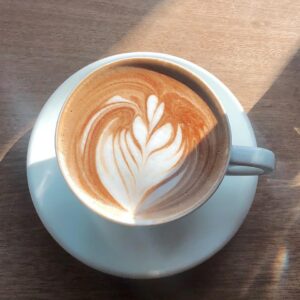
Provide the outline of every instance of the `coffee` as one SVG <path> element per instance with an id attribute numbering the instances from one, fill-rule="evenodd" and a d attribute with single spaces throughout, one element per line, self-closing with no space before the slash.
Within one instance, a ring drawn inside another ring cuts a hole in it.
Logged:
<path id="1" fill-rule="evenodd" d="M 166 218 L 175 218 L 178 214 L 182 214 L 198 205 L 215 183 L 220 167 L 226 164 L 228 135 L 219 124 L 225 122 L 212 99 L 194 77 L 178 67 L 154 60 L 125 60 L 99 69 L 82 81 L 69 98 L 62 111 L 57 129 L 56 146 L 59 161 L 71 187 L 84 202 L 101 210 L 101 214 L 113 219 L 120 219 L 128 223 L 133 223 L 137 220 L 156 221 Z"/>

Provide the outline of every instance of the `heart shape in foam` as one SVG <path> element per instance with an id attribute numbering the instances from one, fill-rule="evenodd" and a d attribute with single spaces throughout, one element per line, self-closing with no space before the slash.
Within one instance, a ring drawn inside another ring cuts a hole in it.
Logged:
<path id="1" fill-rule="evenodd" d="M 133 120 L 131 128 L 127 129 L 115 130 L 118 119 L 112 119 L 102 131 L 97 142 L 95 159 L 97 172 L 99 179 L 107 190 L 115 200 L 121 206 L 129 212 L 135 214 L 152 206 L 160 197 L 168 192 L 176 185 L 183 175 L 184 171 L 178 172 L 184 161 L 184 143 L 180 123 L 175 127 L 170 123 L 163 121 L 165 106 L 155 95 L 150 95 L 147 100 L 145 112 L 134 102 L 119 96 L 115 96 L 108 100 L 102 109 L 95 114 L 87 125 L 82 136 L 83 151 L 90 130 L 95 122 L 99 122 L 99 119 L 104 118 L 107 113 L 113 109 L 117 108 L 120 110 L 133 109 L 136 115 Z"/>

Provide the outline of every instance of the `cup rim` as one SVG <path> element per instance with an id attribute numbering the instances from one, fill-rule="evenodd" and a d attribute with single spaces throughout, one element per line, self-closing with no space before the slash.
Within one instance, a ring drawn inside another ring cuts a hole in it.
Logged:
<path id="1" fill-rule="evenodd" d="M 231 148 L 232 146 L 232 137 L 230 127 L 229 120 L 222 102 L 211 87 L 197 74 L 189 68 L 184 66 L 179 62 L 175 62 L 168 58 L 168 54 L 153 52 L 128 52 L 102 58 L 100 61 L 111 58 L 113 60 L 103 64 L 90 72 L 77 82 L 76 86 L 70 91 L 61 108 L 56 123 L 54 140 L 56 159 L 61 173 L 65 181 L 77 200 L 78 200 L 85 206 L 99 216 L 118 224 L 130 226 L 145 226 L 160 225 L 181 219 L 183 217 L 195 211 L 207 202 L 215 192 L 223 180 L 229 165 Z M 170 65 L 176 66 L 177 68 L 181 69 L 195 77 L 201 84 L 201 88 L 205 88 L 210 93 L 209 97 L 213 97 L 221 110 L 225 121 L 227 134 L 228 134 L 227 143 L 227 158 L 223 166 L 222 170 L 219 171 L 219 176 L 209 189 L 207 193 L 202 197 L 203 201 L 196 202 L 195 204 L 175 215 L 150 221 L 142 220 L 140 219 L 136 222 L 131 223 L 115 218 L 109 214 L 102 213 L 101 208 L 92 205 L 88 199 L 84 199 L 78 195 L 74 187 L 76 185 L 74 182 L 64 169 L 61 156 L 58 150 L 58 130 L 62 115 L 68 102 L 70 101 L 72 95 L 81 84 L 95 73 L 102 69 L 118 62 L 136 60 L 146 60 L 165 62 Z M 156 55 L 166 56 L 164 58 L 160 57 L 156 57 Z M 128 54 L 132 54 L 134 56 L 127 57 Z M 176 60 L 181 58 L 173 56 Z"/>

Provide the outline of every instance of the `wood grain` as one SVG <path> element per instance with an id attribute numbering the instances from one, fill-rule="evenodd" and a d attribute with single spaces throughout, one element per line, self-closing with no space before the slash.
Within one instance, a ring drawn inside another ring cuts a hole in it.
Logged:
<path id="1" fill-rule="evenodd" d="M 296 0 L 270 1 L 195 1 L 155 0 L 103 1 L 10 1 L 0 0 L 0 7 L 0 131 L 0 189 L 0 299 L 213 299 L 300 299 L 300 293 L 300 112 L 300 2 Z M 259 145 L 271 148 L 275 151 L 278 160 L 276 173 L 261 178 L 254 204 L 245 222 L 238 233 L 228 245 L 210 260 L 192 270 L 169 278 L 147 281 L 136 281 L 116 278 L 94 271 L 75 260 L 56 244 L 46 231 L 35 213 L 27 187 L 25 165 L 27 145 L 32 126 L 42 106 L 50 95 L 61 82 L 76 70 L 93 61 L 110 54 L 129 51 L 150 51 L 165 52 L 189 59 L 217 75 L 236 95 L 248 113 L 256 132 Z"/>

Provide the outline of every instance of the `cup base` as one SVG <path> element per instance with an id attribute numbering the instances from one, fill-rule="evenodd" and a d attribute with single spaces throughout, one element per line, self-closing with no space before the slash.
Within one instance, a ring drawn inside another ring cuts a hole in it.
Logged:
<path id="1" fill-rule="evenodd" d="M 147 227 L 130 227 L 113 223 L 96 215 L 77 200 L 69 189 L 60 172 L 55 154 L 54 139 L 56 123 L 62 106 L 71 91 L 83 78 L 100 66 L 116 59 L 146 55 L 166 59 L 180 64 L 201 76 L 220 98 L 228 116 L 232 132 L 233 144 L 248 146 L 256 146 L 255 138 L 252 127 L 245 113 L 237 100 L 227 87 L 211 74 L 203 69 L 185 60 L 168 55 L 155 53 L 129 53 L 106 58 L 98 61 L 87 66 L 73 75 L 60 86 L 49 99 L 42 110 L 34 127 L 29 144 L 27 162 L 27 170 L 28 182 L 32 200 L 37 212 L 45 227 L 56 241 L 68 252 L 79 260 L 93 268 L 108 273 L 123 277 L 138 278 L 150 278 L 168 276 L 188 269 L 206 260 L 222 248 L 234 235 L 244 220 L 253 201 L 257 184 L 257 176 L 247 176 L 225 177 L 223 181 L 216 192 L 208 202 L 194 212 L 178 220 L 165 224 Z"/>

